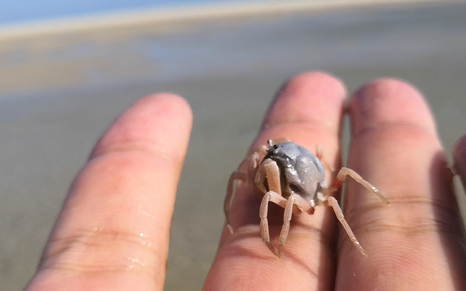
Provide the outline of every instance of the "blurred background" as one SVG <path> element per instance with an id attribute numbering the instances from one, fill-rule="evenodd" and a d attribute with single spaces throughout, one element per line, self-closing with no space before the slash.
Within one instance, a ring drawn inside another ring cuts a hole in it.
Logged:
<path id="1" fill-rule="evenodd" d="M 236 1 L 107 1 L 1 0 L 0 5 L 0 280 L 0 290 L 21 290 L 34 272 L 41 252 L 73 177 L 84 164 L 93 145 L 109 124 L 126 108 L 139 97 L 155 92 L 168 91 L 180 94 L 189 101 L 194 112 L 194 125 L 189 148 L 179 187 L 172 229 L 165 290 L 200 290 L 215 253 L 224 221 L 222 204 L 229 175 L 243 158 L 258 129 L 261 120 L 275 92 L 286 79 L 302 71 L 323 70 L 342 78 L 351 93 L 361 84 L 380 77 L 397 77 L 413 83 L 424 93 L 438 122 L 439 133 L 448 155 L 456 139 L 466 132 L 466 2 L 434 1 L 371 1 L 357 0 L 240 2 Z M 348 134 L 346 130 L 343 143 L 348 145 Z"/>

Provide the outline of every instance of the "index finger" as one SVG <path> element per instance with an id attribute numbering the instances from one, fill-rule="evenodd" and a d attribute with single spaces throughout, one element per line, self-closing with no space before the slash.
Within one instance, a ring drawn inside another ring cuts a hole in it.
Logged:
<path id="1" fill-rule="evenodd" d="M 176 188 L 188 142 L 191 125 L 191 112 L 186 102 L 179 97 L 167 94 L 160 94 L 140 99 L 118 118 L 97 144 L 88 162 L 73 183 L 61 212 L 45 249 L 38 272 L 28 286 L 26 290 L 163 290 L 168 246 L 169 231 L 174 204 Z"/>
<path id="2" fill-rule="evenodd" d="M 335 240 L 335 220 L 325 207 L 318 208 L 313 216 L 303 213 L 293 216 L 291 228 L 281 258 L 277 258 L 262 241 L 259 231 L 259 207 L 261 196 L 252 193 L 248 186 L 238 188 L 231 210 L 230 220 L 236 232 L 232 235 L 224 229 L 221 244 L 204 286 L 205 290 L 332 290 L 335 266 L 333 256 Z M 331 76 L 321 73 L 307 73 L 292 78 L 282 89 L 268 111 L 261 130 L 251 149 L 253 150 L 270 139 L 285 137 L 296 143 L 302 145 L 314 153 L 317 144 L 323 148 L 325 160 L 332 165 L 339 164 L 339 135 L 345 97 L 345 89 L 341 82 Z M 277 245 L 277 235 L 283 223 L 283 210 L 270 202 L 268 218 L 273 243 Z"/>

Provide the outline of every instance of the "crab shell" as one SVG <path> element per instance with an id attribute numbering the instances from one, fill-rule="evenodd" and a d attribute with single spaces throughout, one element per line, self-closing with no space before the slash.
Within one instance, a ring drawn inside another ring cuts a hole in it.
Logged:
<path id="1" fill-rule="evenodd" d="M 322 164 L 318 158 L 304 147 L 292 142 L 285 142 L 273 145 L 269 148 L 262 162 L 268 159 L 275 161 L 280 170 L 280 182 L 282 194 L 284 198 L 288 198 L 292 194 L 296 194 L 310 202 L 312 206 L 319 204 L 325 199 L 322 193 L 322 188 L 328 188 L 325 179 L 325 170 Z"/>

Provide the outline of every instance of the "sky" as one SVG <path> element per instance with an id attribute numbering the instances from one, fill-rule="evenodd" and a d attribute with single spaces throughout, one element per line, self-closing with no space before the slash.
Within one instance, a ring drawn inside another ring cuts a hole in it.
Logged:
<path id="1" fill-rule="evenodd" d="M 126 10 L 132 10 L 146 8 L 162 8 L 189 5 L 194 5 L 206 3 L 239 2 L 234 0 L 97 0 L 38 0 L 0 0 L 0 25 L 21 23 L 68 17 L 80 16 L 90 14 L 118 12 Z"/>

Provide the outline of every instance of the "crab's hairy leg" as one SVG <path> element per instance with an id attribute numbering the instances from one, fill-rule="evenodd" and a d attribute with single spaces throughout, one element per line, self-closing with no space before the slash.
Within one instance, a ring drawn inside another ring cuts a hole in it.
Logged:
<path id="1" fill-rule="evenodd" d="M 238 171 L 234 171 L 231 175 L 228 182 L 227 192 L 224 203 L 224 210 L 226 221 L 227 228 L 229 229 L 230 233 L 234 233 L 232 226 L 230 225 L 229 214 L 233 198 L 234 198 L 235 186 L 235 182 L 238 181 L 245 181 L 247 180 L 247 176 L 244 172 Z"/>
<path id="2" fill-rule="evenodd" d="M 280 256 L 272 245 L 270 241 L 270 237 L 268 221 L 268 206 L 269 202 L 272 202 L 284 208 L 285 208 L 287 204 L 287 200 L 282 196 L 281 189 L 279 168 L 275 161 L 269 159 L 265 159 L 261 164 L 257 172 L 255 181 L 258 186 L 264 188 L 264 181 L 267 180 L 268 190 L 265 194 L 261 202 L 260 211 L 259 215 L 261 220 L 260 225 L 261 236 L 263 240 L 272 252 L 277 256 Z"/>
<path id="3" fill-rule="evenodd" d="M 270 159 L 267 159 L 262 162 L 260 167 L 263 169 L 257 173 L 260 175 L 255 177 L 257 177 L 256 183 L 261 181 L 263 185 L 264 180 L 266 179 L 269 191 L 273 191 L 279 194 L 280 195 L 282 195 L 281 187 L 280 174 L 280 170 L 277 164 L 274 160 Z M 266 192 L 265 190 L 264 193 Z"/>
<path id="4" fill-rule="evenodd" d="M 286 242 L 289 232 L 290 226 L 290 222 L 292 217 L 294 206 L 296 206 L 299 211 L 304 211 L 310 214 L 314 214 L 314 207 L 310 203 L 300 196 L 296 194 L 292 194 L 288 199 L 285 208 L 283 221 L 283 225 L 280 233 L 279 240 L 278 256 L 280 257 L 282 252 L 283 247 Z"/>
<path id="5" fill-rule="evenodd" d="M 293 207 L 295 200 L 295 196 L 297 195 L 291 195 L 288 199 L 285 208 L 284 214 L 283 223 L 279 238 L 278 257 L 280 257 L 284 245 L 287 239 L 289 233 L 290 223 L 292 216 Z"/>
<path id="6" fill-rule="evenodd" d="M 248 175 L 247 179 L 249 183 L 249 186 L 253 189 L 257 189 L 257 183 L 255 183 L 255 180 L 259 162 L 260 157 L 258 152 L 254 152 L 247 160 L 248 164 L 247 167 L 247 175 Z M 267 192 L 266 191 L 262 191 L 262 189 L 258 189 L 263 193 Z"/>
<path id="7" fill-rule="evenodd" d="M 261 193 L 265 193 L 270 190 L 282 195 L 280 182 L 279 175 L 279 169 L 275 161 L 271 159 L 266 159 L 259 165 L 258 169 L 255 174 L 253 181 L 254 187 L 256 187 Z M 277 180 L 275 176 L 279 178 Z M 266 181 L 267 183 L 267 189 L 266 186 Z"/>
<path id="8" fill-rule="evenodd" d="M 270 237 L 268 221 L 267 214 L 268 216 L 268 205 L 270 201 L 284 208 L 286 207 L 288 201 L 284 197 L 277 193 L 273 191 L 268 191 L 264 196 L 261 202 L 259 214 L 260 218 L 260 228 L 261 236 L 264 242 L 274 254 L 278 257 L 280 257 L 280 255 L 270 242 Z"/>
<path id="9" fill-rule="evenodd" d="M 360 244 L 344 217 L 343 213 L 339 205 L 337 200 L 333 197 L 329 196 L 326 202 L 328 207 L 329 205 L 333 210 L 337 218 L 340 222 L 350 239 L 359 252 L 365 256 L 367 256 L 367 254 Z"/>
<path id="10" fill-rule="evenodd" d="M 365 180 L 357 173 L 353 170 L 345 167 L 342 167 L 338 173 L 336 178 L 335 180 L 329 188 L 329 191 L 332 192 L 336 190 L 340 187 L 347 175 L 348 175 L 352 178 L 358 183 L 370 191 L 371 191 L 377 195 L 386 205 L 389 205 L 390 203 L 380 192 L 378 189 L 371 184 Z"/>

